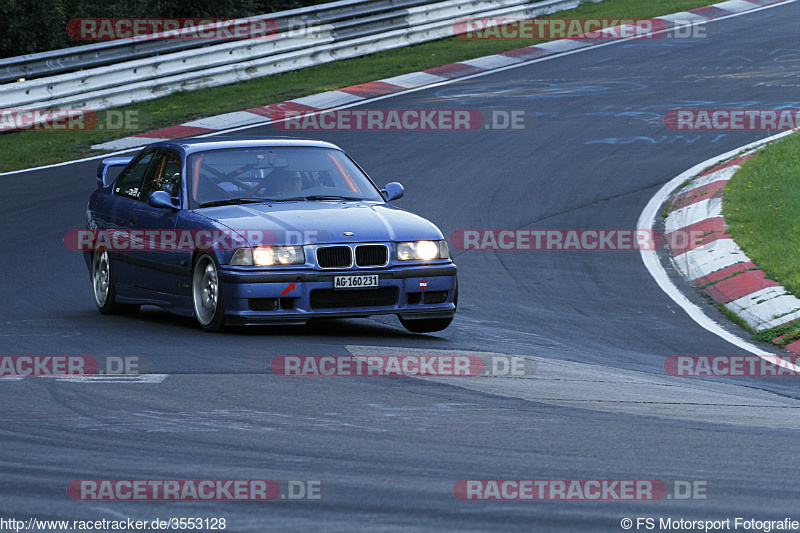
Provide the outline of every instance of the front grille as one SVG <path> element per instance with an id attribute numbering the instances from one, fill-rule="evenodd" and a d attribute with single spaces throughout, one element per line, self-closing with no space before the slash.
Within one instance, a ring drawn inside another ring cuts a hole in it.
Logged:
<path id="1" fill-rule="evenodd" d="M 312 309 L 356 308 L 361 307 L 386 306 L 391 306 L 397 304 L 398 294 L 398 287 L 382 287 L 377 289 L 364 289 L 340 291 L 329 289 L 320 289 L 312 290 L 310 294 L 310 304 Z"/>
<path id="2" fill-rule="evenodd" d="M 383 266 L 387 264 L 388 260 L 388 247 L 384 245 L 363 245 L 361 246 L 357 246 L 355 255 L 356 259 L 356 265 L 360 267 Z"/>
<path id="3" fill-rule="evenodd" d="M 347 246 L 331 246 L 329 247 L 322 247 L 317 249 L 317 261 L 320 267 L 325 268 L 341 268 L 350 267 L 352 263 L 351 249 Z"/>

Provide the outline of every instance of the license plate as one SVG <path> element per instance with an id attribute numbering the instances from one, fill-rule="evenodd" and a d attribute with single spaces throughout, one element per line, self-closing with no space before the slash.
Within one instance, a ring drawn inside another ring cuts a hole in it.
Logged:
<path id="1" fill-rule="evenodd" d="M 355 275 L 353 276 L 334 276 L 334 289 L 353 289 L 378 288 L 379 284 L 379 275 Z"/>

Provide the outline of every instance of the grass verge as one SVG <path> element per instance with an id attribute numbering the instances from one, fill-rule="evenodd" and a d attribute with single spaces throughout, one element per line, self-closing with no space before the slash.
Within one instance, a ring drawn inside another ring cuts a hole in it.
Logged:
<path id="1" fill-rule="evenodd" d="M 800 297 L 800 217 L 800 138 L 800 133 L 795 133 L 780 141 L 766 146 L 747 161 L 727 184 L 723 199 L 723 213 L 729 233 L 748 256 L 772 279 L 784 286 L 791 294 Z M 794 321 L 788 324 L 760 332 L 753 337 L 768 343 L 777 336 L 781 338 L 777 345 L 782 346 L 800 339 L 800 322 Z"/>
<path id="2" fill-rule="evenodd" d="M 0 134 L 0 172 L 29 168 L 99 154 L 89 148 L 94 144 L 174 125 L 198 118 L 255 107 L 349 86 L 532 45 L 543 41 L 519 40 L 467 40 L 454 37 L 308 68 L 215 88 L 175 93 L 158 99 L 118 108 L 114 111 L 137 111 L 140 118 L 136 127 L 111 131 L 97 129 L 85 131 L 31 131 Z M 644 19 L 708 5 L 708 0 L 605 0 L 599 3 L 586 3 L 574 9 L 557 13 L 553 17 Z M 98 112 L 99 123 L 106 124 L 106 113 Z"/>
<path id="3" fill-rule="evenodd" d="M 769 277 L 785 286 L 790 293 L 800 297 L 800 186 L 800 134 L 796 133 L 759 151 L 743 165 L 726 186 L 723 201 L 723 212 L 729 232 L 743 250 Z"/>

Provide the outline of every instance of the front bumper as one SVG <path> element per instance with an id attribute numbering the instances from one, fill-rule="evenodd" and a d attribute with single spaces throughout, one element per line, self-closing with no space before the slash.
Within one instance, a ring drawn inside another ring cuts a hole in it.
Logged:
<path id="1" fill-rule="evenodd" d="M 222 283 L 226 315 L 230 324 L 302 324 L 314 317 L 360 317 L 383 314 L 394 314 L 406 319 L 447 318 L 454 316 L 457 266 L 449 262 L 426 265 L 407 265 L 384 268 L 349 270 L 283 270 L 271 272 L 260 269 L 251 269 L 224 265 L 220 267 L 220 279 Z M 379 288 L 333 290 L 335 275 L 379 275 Z"/>

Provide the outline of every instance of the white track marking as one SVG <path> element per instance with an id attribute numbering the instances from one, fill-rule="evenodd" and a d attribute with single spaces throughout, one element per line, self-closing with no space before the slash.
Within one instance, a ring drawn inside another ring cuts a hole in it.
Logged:
<path id="1" fill-rule="evenodd" d="M 673 284 L 658 257 L 656 251 L 640 250 L 641 257 L 646 267 L 656 282 L 671 299 L 687 312 L 689 316 L 703 328 L 746 351 L 761 356 L 773 354 L 754 344 L 726 330 L 718 323 L 712 319 L 699 307 L 693 303 Z M 669 181 L 652 197 L 642 212 L 637 223 L 637 229 L 641 230 L 653 228 L 659 208 L 669 197 L 672 191 L 685 181 L 695 176 L 711 165 L 722 160 L 732 158 L 744 150 L 748 150 L 789 135 L 792 131 L 787 131 L 733 150 L 721 155 L 709 159 L 693 167 Z M 800 370 L 793 365 L 787 363 L 780 365 L 795 370 Z"/>

